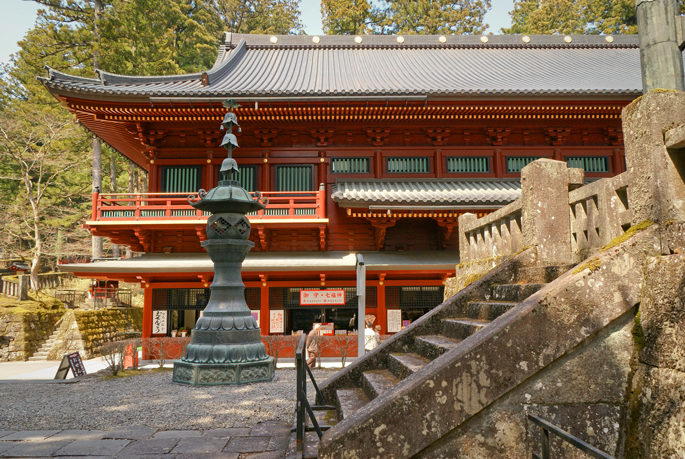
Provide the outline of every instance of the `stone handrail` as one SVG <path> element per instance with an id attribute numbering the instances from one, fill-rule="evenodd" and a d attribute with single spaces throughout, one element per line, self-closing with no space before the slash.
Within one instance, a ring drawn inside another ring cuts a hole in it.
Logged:
<path id="1" fill-rule="evenodd" d="M 589 257 L 625 231 L 631 226 L 632 212 L 629 207 L 627 193 L 630 173 L 626 172 L 617 176 L 600 180 L 569 192 L 570 222 L 572 261 L 576 263 Z"/>
<path id="2" fill-rule="evenodd" d="M 463 214 L 459 218 L 460 263 L 456 270 L 456 279 L 448 281 L 445 296 L 449 297 L 468 285 L 508 257 L 527 247 L 535 247 L 537 251 L 537 264 L 542 266 L 565 265 L 580 262 L 596 252 L 630 227 L 632 214 L 628 204 L 628 193 L 629 173 L 625 173 L 583 186 L 584 176 L 582 169 L 568 168 L 566 163 L 547 159 L 538 159 L 521 170 L 522 193 L 521 198 L 479 220 L 474 214 Z"/>
<path id="3" fill-rule="evenodd" d="M 515 253 L 524 247 L 521 229 L 521 215 L 522 203 L 521 198 L 517 200 L 498 210 L 480 219 L 473 214 L 464 214 L 459 217 L 460 257 L 462 263 L 485 258 L 494 258 Z"/>
<path id="4" fill-rule="evenodd" d="M 6 295 L 13 297 L 19 297 L 19 279 L 14 277 L 5 277 L 0 279 L 1 292 Z"/>

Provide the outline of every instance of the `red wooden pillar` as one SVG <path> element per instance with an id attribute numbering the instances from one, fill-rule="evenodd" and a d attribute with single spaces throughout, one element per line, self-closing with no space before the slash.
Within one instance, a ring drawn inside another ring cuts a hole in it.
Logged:
<path id="1" fill-rule="evenodd" d="M 150 353 L 145 344 L 145 338 L 151 337 L 152 333 L 152 304 L 153 290 L 150 286 L 143 289 L 144 291 L 143 323 L 142 327 L 143 349 L 143 360 L 149 360 L 151 357 Z"/>
<path id="2" fill-rule="evenodd" d="M 612 171 L 614 175 L 617 175 L 623 172 L 624 172 L 624 164 L 620 149 L 615 149 L 614 148 L 612 157 L 613 161 L 613 169 Z"/>
<path id="3" fill-rule="evenodd" d="M 260 327 L 262 335 L 268 335 L 270 331 L 269 328 L 269 288 L 263 285 L 259 288 L 261 289 L 260 296 Z"/>
<path id="4" fill-rule="evenodd" d="M 385 285 L 380 285 L 382 284 L 380 281 L 377 287 L 377 311 L 378 315 L 377 322 L 381 327 L 380 335 L 387 334 L 387 313 L 385 291 Z"/>

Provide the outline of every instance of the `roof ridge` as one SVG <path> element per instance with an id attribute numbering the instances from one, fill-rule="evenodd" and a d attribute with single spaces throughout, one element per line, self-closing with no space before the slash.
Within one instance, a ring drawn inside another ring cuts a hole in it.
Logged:
<path id="1" fill-rule="evenodd" d="M 468 46 L 487 47 L 498 46 L 532 48 L 537 47 L 593 47 L 597 46 L 613 48 L 630 47 L 639 47 L 639 35 L 491 35 L 335 35 L 275 35 L 226 33 L 225 42 L 226 47 L 235 47 L 235 43 L 241 40 L 245 40 L 249 48 L 258 47 L 281 48 L 299 46 L 310 48 L 357 48 L 378 47 L 409 48 L 429 46 L 441 47 Z"/>
<path id="2" fill-rule="evenodd" d="M 229 72 L 232 68 L 245 54 L 247 48 L 246 46 L 246 42 L 243 38 L 220 66 L 214 67 L 208 71 L 202 71 L 203 81 L 203 86 L 206 78 L 206 85 L 209 85 L 222 77 L 225 73 Z"/>
<path id="3" fill-rule="evenodd" d="M 44 67 L 48 73 L 47 77 L 36 76 L 39 81 L 64 81 L 68 82 L 97 83 L 100 81 L 96 78 L 89 78 L 72 75 L 67 73 L 61 72 L 50 67 L 46 65 Z"/>
<path id="4" fill-rule="evenodd" d="M 144 84 L 170 82 L 183 81 L 200 80 L 202 76 L 202 73 L 183 74 L 177 75 L 155 76 L 133 76 L 116 74 L 97 69 L 96 72 L 98 74 L 100 82 L 105 86 L 115 84 L 125 84 L 140 83 Z"/>

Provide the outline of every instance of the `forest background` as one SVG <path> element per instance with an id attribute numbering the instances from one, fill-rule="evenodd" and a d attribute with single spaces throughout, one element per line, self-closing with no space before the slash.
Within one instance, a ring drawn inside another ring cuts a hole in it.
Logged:
<path id="1" fill-rule="evenodd" d="M 92 190 L 96 187 L 105 192 L 134 192 L 147 190 L 147 179 L 143 171 L 74 122 L 71 116 L 43 87 L 34 77 L 45 74 L 44 66 L 79 76 L 94 78 L 96 69 L 124 75 L 165 75 L 195 72 L 212 67 L 223 32 L 275 34 L 303 34 L 299 0 L 34 0 L 40 6 L 35 24 L 19 43 L 19 49 L 0 72 L 0 212 L 0 259 L 25 258 L 31 260 L 33 278 L 39 271 L 51 269 L 60 261 L 83 261 L 104 256 L 120 256 L 119 248 L 89 235 L 82 227 L 90 212 Z M 491 7 L 491 0 L 321 0 L 321 14 L 324 34 L 482 34 L 488 29 L 483 17 Z M 520 0 L 514 2 L 510 27 L 501 29 L 500 33 L 541 34 L 612 34 L 637 33 L 634 0 Z"/>

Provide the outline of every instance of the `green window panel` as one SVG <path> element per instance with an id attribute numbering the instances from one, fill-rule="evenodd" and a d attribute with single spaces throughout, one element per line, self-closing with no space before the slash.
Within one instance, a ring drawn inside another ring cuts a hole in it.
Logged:
<path id="1" fill-rule="evenodd" d="M 530 163 L 538 159 L 543 158 L 538 156 L 523 156 L 521 157 L 507 157 L 506 160 L 507 169 L 507 173 L 520 173 L 521 169 Z"/>
<path id="2" fill-rule="evenodd" d="M 429 157 L 387 157 L 387 173 L 429 173 L 430 171 Z"/>
<path id="3" fill-rule="evenodd" d="M 370 169 L 370 163 L 369 158 L 331 158 L 331 172 L 335 174 L 356 173 L 369 173 Z"/>
<path id="4" fill-rule="evenodd" d="M 446 160 L 448 173 L 490 173 L 490 157 L 447 157 Z"/>
<path id="5" fill-rule="evenodd" d="M 161 192 L 184 193 L 197 192 L 201 185 L 201 166 L 163 166 L 161 169 Z"/>
<path id="6" fill-rule="evenodd" d="M 276 191 L 313 191 L 313 165 L 279 165 L 275 167 L 275 185 Z"/>
<path id="7" fill-rule="evenodd" d="M 567 163 L 569 167 L 578 168 L 582 168 L 585 172 L 594 173 L 609 173 L 609 157 L 567 157 Z"/>
<path id="8" fill-rule="evenodd" d="M 239 165 L 239 173 L 233 175 L 233 179 L 239 182 L 244 189 L 250 192 L 257 191 L 257 167 L 259 166 L 253 165 Z M 217 174 L 218 180 L 222 180 L 222 175 L 220 171 L 221 166 L 217 166 Z"/>

